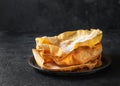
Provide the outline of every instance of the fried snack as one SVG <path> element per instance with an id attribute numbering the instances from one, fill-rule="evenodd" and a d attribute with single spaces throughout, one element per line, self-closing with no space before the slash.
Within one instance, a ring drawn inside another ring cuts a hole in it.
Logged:
<path id="1" fill-rule="evenodd" d="M 57 36 L 49 37 L 45 36 L 41 37 L 38 37 L 34 40 L 36 40 L 36 49 L 32 49 L 33 53 L 35 59 L 37 64 L 43 69 L 46 69 L 52 71 L 78 71 L 91 70 L 94 68 L 98 67 L 102 65 L 101 57 L 102 49 L 101 38 L 102 40 L 102 31 L 98 29 L 93 29 L 89 30 L 83 30 L 69 31 L 62 33 Z"/>

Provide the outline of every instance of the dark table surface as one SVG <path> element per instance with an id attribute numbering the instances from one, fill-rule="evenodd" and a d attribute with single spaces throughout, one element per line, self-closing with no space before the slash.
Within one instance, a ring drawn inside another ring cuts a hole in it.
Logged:
<path id="1" fill-rule="evenodd" d="M 116 29 L 118 30 L 104 30 L 103 43 L 103 52 L 109 56 L 112 60 L 112 64 L 108 70 L 103 71 L 87 76 L 78 76 L 74 77 L 64 76 L 56 76 L 43 74 L 36 71 L 30 66 L 29 65 L 27 61 L 32 55 L 31 49 L 35 47 L 35 43 L 34 38 L 38 36 L 45 35 L 55 35 L 60 32 L 58 31 L 50 32 L 46 32 L 41 34 L 40 32 L 16 32 L 4 31 L 0 31 L 0 86 L 75 86 L 114 86 L 120 86 L 120 52 L 119 54 L 120 46 L 120 39 L 119 41 L 120 35 L 120 30 Z"/>

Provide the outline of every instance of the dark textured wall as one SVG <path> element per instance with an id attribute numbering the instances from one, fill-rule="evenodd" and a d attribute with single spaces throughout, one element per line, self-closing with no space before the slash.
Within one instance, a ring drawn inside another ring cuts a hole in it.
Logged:
<path id="1" fill-rule="evenodd" d="M 92 28 L 92 27 L 104 29 L 119 29 L 120 27 L 120 0 L 0 0 L 0 28 L 1 30 L 18 31 L 39 31 L 43 32 L 48 31 L 54 31 L 58 30 L 61 32 L 66 30 L 70 30 L 82 28 Z"/>

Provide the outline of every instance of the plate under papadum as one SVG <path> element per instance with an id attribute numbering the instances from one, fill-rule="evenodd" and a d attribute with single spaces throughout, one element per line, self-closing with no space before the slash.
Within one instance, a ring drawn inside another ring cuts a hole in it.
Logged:
<path id="1" fill-rule="evenodd" d="M 92 74 L 104 69 L 105 69 L 110 66 L 111 62 L 111 61 L 110 57 L 106 56 L 103 55 L 102 58 L 102 65 L 100 67 L 92 69 L 92 70 L 85 71 L 81 71 L 77 72 L 79 71 L 69 72 L 62 72 L 56 71 L 58 72 L 54 71 L 51 71 L 40 68 L 37 64 L 34 58 L 34 57 L 29 58 L 28 62 L 30 66 L 31 66 L 36 69 L 42 73 L 50 74 L 59 75 L 69 76 L 73 76 L 86 75 Z"/>

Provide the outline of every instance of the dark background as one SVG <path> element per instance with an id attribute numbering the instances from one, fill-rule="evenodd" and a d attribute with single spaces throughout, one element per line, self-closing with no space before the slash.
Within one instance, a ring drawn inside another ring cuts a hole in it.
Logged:
<path id="1" fill-rule="evenodd" d="M 120 86 L 120 28 L 120 0 L 0 0 L 0 86 Z M 100 28 L 103 32 L 103 38 L 102 42 L 103 48 L 103 53 L 112 59 L 112 63 L 110 67 L 104 71 L 101 71 L 97 73 L 86 76 L 81 77 L 81 76 L 72 77 L 66 76 L 67 77 L 62 76 L 58 76 L 43 74 L 36 71 L 28 64 L 28 59 L 33 56 L 32 52 L 32 48 L 35 48 L 35 37 L 39 36 L 48 35 L 55 35 L 64 31 L 70 30 L 83 29 L 88 29 L 91 28 Z"/>
<path id="2" fill-rule="evenodd" d="M 110 29 L 119 29 L 120 25 L 120 21 L 119 23 L 120 17 L 120 0 L 0 0 L 0 28 L 1 30 L 18 31 L 16 32 L 23 31 L 23 32 L 36 31 L 45 32 L 54 31 L 52 32 L 57 31 L 62 32 L 66 30 L 80 29 L 83 28 L 91 28 Z"/>

